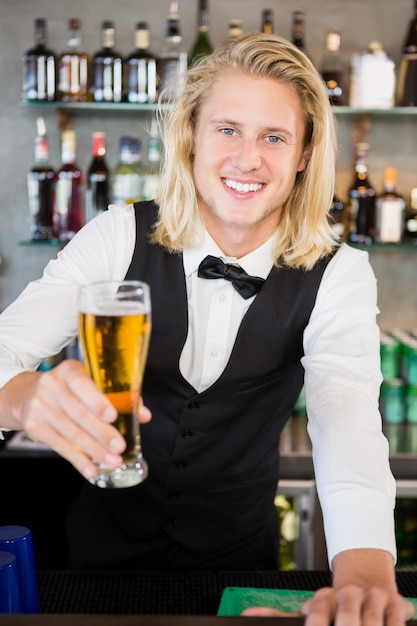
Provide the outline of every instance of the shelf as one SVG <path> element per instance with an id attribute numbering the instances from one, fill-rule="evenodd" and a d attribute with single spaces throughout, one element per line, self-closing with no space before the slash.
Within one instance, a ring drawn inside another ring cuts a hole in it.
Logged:
<path id="1" fill-rule="evenodd" d="M 140 104 L 124 102 L 120 103 L 98 102 L 71 102 L 49 101 L 20 101 L 18 107 L 51 109 L 55 110 L 60 109 L 70 111 L 81 111 L 85 112 L 92 111 L 102 111 L 106 112 L 119 111 L 130 111 L 135 112 L 140 111 L 145 112 L 150 111 L 154 111 L 157 109 L 157 105 L 153 104 Z M 163 107 L 168 105 L 162 105 Z"/>
<path id="2" fill-rule="evenodd" d="M 124 102 L 119 103 L 105 102 L 72 102 L 50 101 L 22 101 L 18 103 L 20 107 L 32 108 L 37 107 L 56 109 L 64 109 L 74 111 L 80 110 L 85 111 L 154 111 L 158 108 L 156 104 L 140 104 Z M 333 106 L 334 113 L 338 115 L 347 115 L 351 116 L 361 114 L 368 114 L 374 116 L 417 116 L 417 107 L 396 107 L 389 109 L 374 109 L 354 108 L 347 106 Z M 166 104 L 162 107 L 170 106 Z"/>

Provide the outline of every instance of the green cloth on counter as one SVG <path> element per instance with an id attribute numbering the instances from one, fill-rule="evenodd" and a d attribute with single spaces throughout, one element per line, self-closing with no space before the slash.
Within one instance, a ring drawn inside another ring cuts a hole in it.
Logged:
<path id="1" fill-rule="evenodd" d="M 315 592 L 302 590 L 272 589 L 266 589 L 239 587 L 229 587 L 224 589 L 219 606 L 217 616 L 239 616 L 243 610 L 251 607 L 262 606 L 267 606 L 281 611 L 290 612 L 298 612 L 303 602 L 312 596 Z M 417 616 L 417 598 L 407 598 L 412 602 L 415 608 L 415 613 Z"/>

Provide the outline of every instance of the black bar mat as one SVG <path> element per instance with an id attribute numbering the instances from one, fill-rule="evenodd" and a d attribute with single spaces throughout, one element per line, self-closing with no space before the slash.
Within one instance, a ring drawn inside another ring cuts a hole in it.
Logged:
<path id="1" fill-rule="evenodd" d="M 286 589 L 316 590 L 331 583 L 330 573 L 326 571 L 253 572 L 171 571 L 167 572 L 151 571 L 41 571 L 38 574 L 41 613 L 130 614 L 155 615 L 216 615 L 223 590 L 229 586 Z M 397 572 L 397 581 L 400 591 L 404 596 L 417 597 L 417 572 L 402 572 Z"/>

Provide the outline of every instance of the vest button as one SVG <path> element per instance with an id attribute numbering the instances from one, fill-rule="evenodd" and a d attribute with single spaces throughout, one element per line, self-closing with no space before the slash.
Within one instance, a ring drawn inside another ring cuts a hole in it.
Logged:
<path id="1" fill-rule="evenodd" d="M 185 469 L 186 465 L 187 465 L 185 461 L 181 460 L 180 460 L 176 462 L 176 465 L 177 469 Z"/>
<path id="2" fill-rule="evenodd" d="M 190 438 L 195 434 L 190 430 L 184 430 L 182 433 L 182 437 L 186 439 Z"/>
<path id="3" fill-rule="evenodd" d="M 188 408 L 191 410 L 195 410 L 199 408 L 200 407 L 200 403 L 193 401 L 188 404 Z"/>

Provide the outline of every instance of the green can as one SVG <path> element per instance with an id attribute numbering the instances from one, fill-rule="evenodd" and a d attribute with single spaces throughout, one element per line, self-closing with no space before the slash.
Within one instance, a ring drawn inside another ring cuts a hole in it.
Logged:
<path id="1" fill-rule="evenodd" d="M 405 422 L 406 413 L 405 396 L 406 387 L 403 379 L 399 378 L 388 380 L 384 380 L 381 386 L 380 399 L 380 408 L 383 419 L 388 423 L 393 424 L 400 424 Z"/>
<path id="2" fill-rule="evenodd" d="M 381 336 L 380 348 L 381 364 L 381 370 L 384 379 L 388 380 L 397 379 L 400 375 L 400 361 L 401 349 L 400 342 L 394 338 L 384 335 L 386 336 Z"/>
<path id="3" fill-rule="evenodd" d="M 406 423 L 417 423 L 417 384 L 411 385 L 410 383 L 406 388 L 406 395 L 405 399 L 406 411 Z"/>

